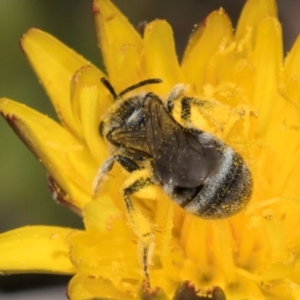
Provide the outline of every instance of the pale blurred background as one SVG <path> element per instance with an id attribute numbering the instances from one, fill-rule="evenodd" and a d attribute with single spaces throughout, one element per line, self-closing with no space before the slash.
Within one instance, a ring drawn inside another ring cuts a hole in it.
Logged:
<path id="1" fill-rule="evenodd" d="M 98 66 L 103 68 L 94 30 L 93 16 L 91 10 L 91 0 L 64 1 L 60 0 L 0 0 L 0 97 L 5 96 L 23 103 L 55 118 L 55 114 L 45 93 L 31 69 L 18 45 L 21 35 L 33 26 L 48 32 L 55 36 Z M 0 232 L 26 225 L 32 225 L 36 224 L 70 226 L 80 228 L 82 223 L 80 218 L 65 208 L 55 203 L 47 189 L 46 174 L 43 168 L 8 126 L 1 117 L 0 122 Z M 194 24 L 199 23 L 209 12 L 222 6 L 231 17 L 234 28 L 243 5 L 244 0 L 115 0 L 114 2 L 136 27 L 143 21 L 150 21 L 156 18 L 167 19 L 173 27 L 178 53 L 180 58 Z M 15 275 L 7 277 L 0 277 L 0 299 L 33 299 L 32 295 L 25 293 L 19 297 L 15 292 L 25 289 L 56 284 L 65 284 L 69 278 L 59 278 L 50 276 L 34 275 Z M 300 0 L 278 0 L 278 10 L 284 33 L 285 53 L 289 50 L 300 29 Z M 61 294 L 48 298 L 51 299 L 64 299 L 64 288 L 53 291 Z M 46 296 L 35 299 L 48 299 Z"/>

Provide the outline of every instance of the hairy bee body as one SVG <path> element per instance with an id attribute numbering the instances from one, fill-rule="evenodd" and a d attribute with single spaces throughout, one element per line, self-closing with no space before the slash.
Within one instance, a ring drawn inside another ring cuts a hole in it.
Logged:
<path id="1" fill-rule="evenodd" d="M 125 197 L 149 184 L 159 184 L 173 201 L 189 212 L 202 218 L 211 219 L 228 217 L 240 211 L 245 205 L 250 197 L 252 180 L 250 172 L 242 157 L 230 147 L 212 135 L 195 128 L 185 128 L 176 121 L 172 115 L 172 105 L 165 105 L 158 96 L 152 93 L 142 94 L 125 99 L 120 99 L 127 91 L 148 83 L 157 83 L 150 80 L 136 85 L 117 95 L 107 81 L 105 82 L 117 101 L 100 124 L 100 132 L 102 136 L 114 149 L 114 153 L 103 165 L 100 169 L 97 181 L 100 182 L 105 174 L 110 171 L 114 162 L 119 162 L 127 171 L 132 172 L 151 166 L 152 178 L 140 182 L 123 192 Z"/>

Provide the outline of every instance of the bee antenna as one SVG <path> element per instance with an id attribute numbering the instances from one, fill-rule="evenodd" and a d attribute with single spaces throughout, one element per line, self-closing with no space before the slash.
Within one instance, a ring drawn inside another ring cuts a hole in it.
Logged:
<path id="1" fill-rule="evenodd" d="M 101 81 L 111 94 L 112 95 L 115 100 L 118 96 L 115 91 L 113 87 L 109 81 L 104 77 L 103 78 L 102 76 Z"/>
<path id="2" fill-rule="evenodd" d="M 118 96 L 120 97 L 129 92 L 130 91 L 131 91 L 142 86 L 150 84 L 154 84 L 161 83 L 162 81 L 161 79 L 155 78 L 151 78 L 139 82 L 130 86 L 121 92 L 120 92 Z"/>
<path id="3" fill-rule="evenodd" d="M 144 80 L 130 86 L 121 92 L 117 95 L 113 87 L 109 81 L 104 77 L 103 78 L 102 76 L 101 81 L 111 94 L 115 100 L 121 97 L 128 92 L 145 85 L 152 84 L 162 83 L 162 80 L 157 78 L 152 78 Z"/>

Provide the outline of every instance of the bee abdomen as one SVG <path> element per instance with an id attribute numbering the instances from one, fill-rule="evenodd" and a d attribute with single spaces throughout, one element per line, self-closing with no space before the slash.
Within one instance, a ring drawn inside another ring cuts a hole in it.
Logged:
<path id="1" fill-rule="evenodd" d="M 249 170 L 241 156 L 230 147 L 226 147 L 222 152 L 219 170 L 213 175 L 208 178 L 203 185 L 202 189 L 199 192 L 188 204 L 183 206 L 186 210 L 196 215 L 206 219 L 215 219 L 228 217 L 243 209 L 250 197 L 252 189 L 252 184 L 251 175 Z"/>

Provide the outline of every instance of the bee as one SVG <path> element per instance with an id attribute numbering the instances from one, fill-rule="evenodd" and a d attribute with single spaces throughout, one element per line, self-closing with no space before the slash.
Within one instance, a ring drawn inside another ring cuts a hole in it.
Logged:
<path id="1" fill-rule="evenodd" d="M 183 96 L 183 88 L 179 85 L 175 86 L 170 93 L 166 102 L 162 101 L 159 96 L 151 92 L 136 95 L 128 98 L 124 97 L 128 92 L 145 85 L 161 83 L 161 79 L 151 79 L 145 80 L 131 86 L 117 94 L 107 79 L 101 78 L 102 82 L 110 92 L 115 102 L 100 124 L 99 128 L 100 134 L 112 147 L 112 154 L 100 167 L 94 183 L 94 190 L 95 194 L 99 193 L 101 183 L 117 161 L 129 174 L 144 169 L 150 169 L 152 173 L 147 177 L 138 178 L 123 189 L 125 204 L 129 217 L 135 210 L 135 206 L 130 198 L 132 194 L 150 185 L 159 185 L 172 200 L 188 212 L 205 219 L 216 219 L 228 217 L 240 211 L 246 204 L 250 197 L 252 183 L 251 174 L 243 158 L 229 146 L 214 136 L 197 128 L 183 126 L 176 121 L 173 115 L 174 111 L 174 101 L 180 98 L 181 104 L 181 117 L 185 123 L 190 119 L 192 103 L 197 103 L 197 99 Z"/>

